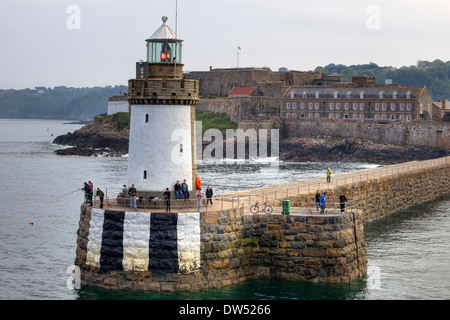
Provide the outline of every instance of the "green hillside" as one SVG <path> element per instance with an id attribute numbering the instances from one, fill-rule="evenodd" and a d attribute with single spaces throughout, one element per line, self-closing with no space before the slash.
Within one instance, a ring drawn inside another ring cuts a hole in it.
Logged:
<path id="1" fill-rule="evenodd" d="M 376 76 L 379 84 L 384 84 L 386 79 L 391 79 L 393 83 L 404 84 L 419 88 L 427 87 L 431 94 L 434 100 L 445 99 L 450 99 L 450 61 L 444 62 L 440 60 L 435 60 L 432 62 L 419 60 L 415 66 L 405 66 L 400 68 L 388 67 L 381 67 L 374 63 L 347 66 L 340 64 L 330 64 L 324 67 L 316 67 L 315 72 L 321 71 L 327 74 L 331 74 L 335 73 L 341 75 L 343 81 L 351 81 L 351 77 L 363 75 L 372 76 Z"/>

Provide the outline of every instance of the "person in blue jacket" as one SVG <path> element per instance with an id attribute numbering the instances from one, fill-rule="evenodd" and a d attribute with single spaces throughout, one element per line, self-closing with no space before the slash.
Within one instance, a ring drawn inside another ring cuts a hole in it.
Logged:
<path id="1" fill-rule="evenodd" d="M 321 210 L 320 213 L 323 214 L 324 214 L 326 203 L 326 192 L 323 192 L 322 196 L 321 194 L 320 203 Z"/>

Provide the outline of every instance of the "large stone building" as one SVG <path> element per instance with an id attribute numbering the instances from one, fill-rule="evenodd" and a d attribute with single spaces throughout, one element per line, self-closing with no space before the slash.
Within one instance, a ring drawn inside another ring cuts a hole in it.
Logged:
<path id="1" fill-rule="evenodd" d="M 280 117 L 284 120 L 298 120 L 315 118 L 319 119 L 342 120 L 379 120 L 402 121 L 430 120 L 439 118 L 432 108 L 438 108 L 433 102 L 432 98 L 427 88 L 414 88 L 405 85 L 395 84 L 378 85 L 376 78 L 364 76 L 354 77 L 350 83 L 341 82 L 330 85 L 324 85 L 290 86 L 281 97 Z"/>

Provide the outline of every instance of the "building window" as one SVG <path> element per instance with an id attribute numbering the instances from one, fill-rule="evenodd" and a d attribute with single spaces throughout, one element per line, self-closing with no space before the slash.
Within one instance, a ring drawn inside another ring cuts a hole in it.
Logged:
<path id="1" fill-rule="evenodd" d="M 305 116 L 302 112 L 300 115 L 301 118 L 304 118 Z"/>
<path id="2" fill-rule="evenodd" d="M 407 105 L 407 110 L 410 111 L 411 109 L 411 105 L 409 102 Z"/>
<path id="3" fill-rule="evenodd" d="M 357 114 L 353 114 L 353 119 L 357 119 Z"/>
<path id="4" fill-rule="evenodd" d="M 399 116 L 400 120 L 404 120 L 404 115 L 401 115 Z"/>
<path id="5" fill-rule="evenodd" d="M 311 113 L 309 113 L 308 117 L 311 118 L 313 118 L 313 114 Z"/>
<path id="6" fill-rule="evenodd" d="M 395 111 L 395 103 L 391 103 L 391 110 L 394 111 Z"/>
<path id="7" fill-rule="evenodd" d="M 386 119 L 386 115 L 384 113 L 382 116 L 382 119 Z"/>
<path id="8" fill-rule="evenodd" d="M 346 114 L 344 116 L 345 119 L 349 118 L 349 116 L 350 115 Z"/>
<path id="9" fill-rule="evenodd" d="M 340 113 L 336 114 L 336 119 L 339 119 L 340 118 L 340 114 L 338 114 Z"/>
<path id="10" fill-rule="evenodd" d="M 407 121 L 411 121 L 411 116 L 409 115 L 407 115 Z"/>
<path id="11" fill-rule="evenodd" d="M 361 91 L 360 94 L 360 99 L 364 99 L 365 95 L 365 92 Z"/>
<path id="12" fill-rule="evenodd" d="M 391 120 L 395 120 L 395 115 L 393 113 L 391 116 Z"/>
<path id="13" fill-rule="evenodd" d="M 297 113 L 293 113 L 292 115 L 295 119 L 297 117 Z"/>
<path id="14" fill-rule="evenodd" d="M 315 113 L 315 118 L 319 118 L 320 116 L 320 114 L 319 113 Z"/>
<path id="15" fill-rule="evenodd" d="M 331 112 L 329 115 L 330 120 L 331 119 L 333 118 L 333 114 Z"/>
<path id="16" fill-rule="evenodd" d="M 329 106 L 330 110 L 333 110 L 334 106 L 333 102 L 332 104 L 331 102 Z"/>
<path id="17" fill-rule="evenodd" d="M 364 103 L 360 103 L 360 110 L 362 110 L 363 112 L 364 108 Z"/>
<path id="18" fill-rule="evenodd" d="M 335 99 L 337 99 L 339 95 L 339 92 L 335 91 L 333 95 Z"/>
<path id="19" fill-rule="evenodd" d="M 297 109 L 297 103 L 295 102 L 294 101 L 292 105 L 293 109 Z"/>
<path id="20" fill-rule="evenodd" d="M 345 110 L 348 110 L 349 106 L 349 104 L 347 103 L 345 103 Z"/>
<path id="21" fill-rule="evenodd" d="M 375 106 L 375 110 L 379 110 L 379 103 L 376 103 Z"/>
<path id="22" fill-rule="evenodd" d="M 409 90 L 406 94 L 406 99 L 411 99 L 411 93 Z"/>
<path id="23" fill-rule="evenodd" d="M 309 109 L 312 109 L 313 108 L 313 104 L 311 103 L 309 103 Z"/>
<path id="24" fill-rule="evenodd" d="M 288 114 L 285 116 L 289 118 L 290 117 L 290 113 L 286 113 Z"/>
<path id="25" fill-rule="evenodd" d="M 147 179 L 147 172 L 148 171 L 144 170 L 143 175 L 143 179 Z"/>
<path id="26" fill-rule="evenodd" d="M 400 110 L 404 111 L 402 110 L 404 110 L 404 105 L 402 102 L 400 105 Z"/>
<path id="27" fill-rule="evenodd" d="M 318 99 L 320 95 L 321 94 L 317 91 L 316 93 L 315 91 L 315 98 Z"/>
<path id="28" fill-rule="evenodd" d="M 384 92 L 382 91 L 380 92 L 379 93 L 379 99 L 383 99 L 384 95 Z"/>
<path id="29" fill-rule="evenodd" d="M 307 98 L 308 96 L 308 94 L 305 90 L 302 94 L 303 99 L 304 98 Z"/>
<path id="30" fill-rule="evenodd" d="M 394 92 L 393 93 L 393 99 L 397 99 L 398 97 L 398 92 L 396 91 Z"/>
<path id="31" fill-rule="evenodd" d="M 305 107 L 305 103 L 301 103 L 301 109 L 304 109 Z"/>
<path id="32" fill-rule="evenodd" d="M 319 109 L 320 106 L 319 103 L 315 103 L 315 109 Z"/>
<path id="33" fill-rule="evenodd" d="M 362 114 L 360 114 L 360 119 L 363 120 L 364 120 L 364 115 Z"/>
<path id="34" fill-rule="evenodd" d="M 340 110 L 340 103 L 336 103 L 336 110 Z"/>
<path id="35" fill-rule="evenodd" d="M 386 105 L 384 102 L 382 105 L 382 110 L 386 110 Z"/>
<path id="36" fill-rule="evenodd" d="M 149 115 L 147 113 L 145 116 L 145 123 L 148 123 L 149 119 Z"/>
<path id="37" fill-rule="evenodd" d="M 286 103 L 286 109 L 290 109 L 290 103 Z"/>
<path id="38" fill-rule="evenodd" d="M 350 91 L 349 90 L 346 94 L 346 98 L 352 98 L 352 92 Z"/>
<path id="39" fill-rule="evenodd" d="M 377 113 L 375 116 L 376 121 L 377 120 L 379 119 L 379 115 Z"/>
<path id="40" fill-rule="evenodd" d="M 357 110 L 357 103 L 353 103 L 353 109 L 356 110 Z"/>

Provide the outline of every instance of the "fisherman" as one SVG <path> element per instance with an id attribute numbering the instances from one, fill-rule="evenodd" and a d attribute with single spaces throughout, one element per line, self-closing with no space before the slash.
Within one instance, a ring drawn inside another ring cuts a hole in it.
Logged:
<path id="1" fill-rule="evenodd" d="M 87 183 L 88 182 L 84 182 L 84 187 L 80 190 L 84 191 L 84 197 L 85 201 L 84 201 L 85 203 L 89 202 L 89 189 Z"/>
<path id="2" fill-rule="evenodd" d="M 93 207 L 93 183 L 89 180 L 87 185 L 88 187 L 88 199 L 91 207 L 92 205 Z"/>

